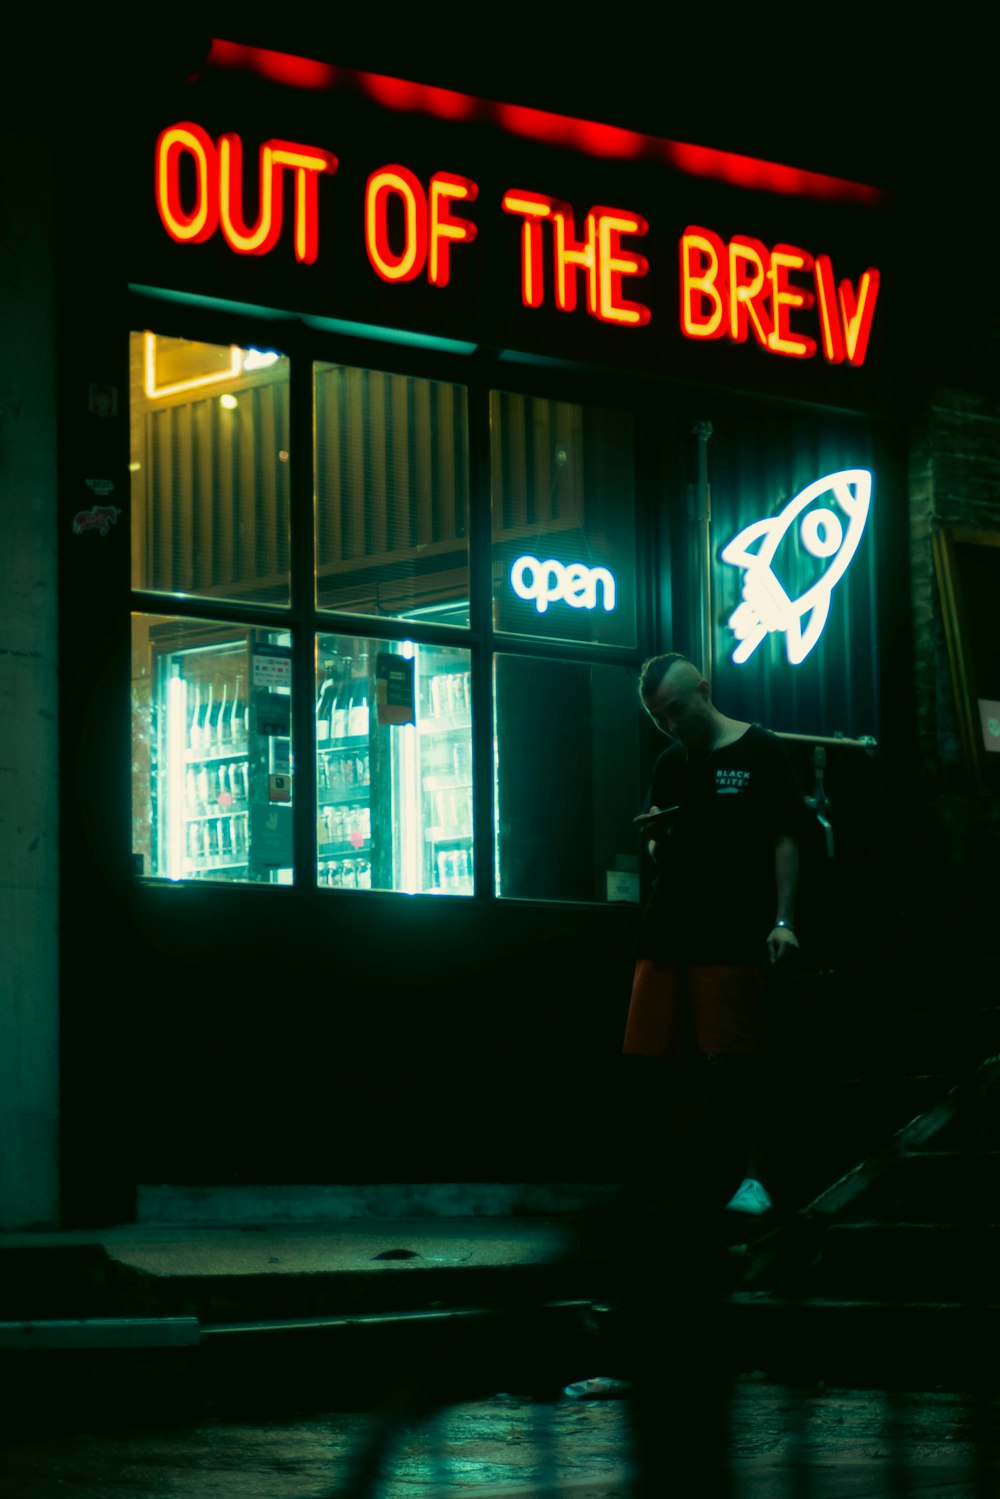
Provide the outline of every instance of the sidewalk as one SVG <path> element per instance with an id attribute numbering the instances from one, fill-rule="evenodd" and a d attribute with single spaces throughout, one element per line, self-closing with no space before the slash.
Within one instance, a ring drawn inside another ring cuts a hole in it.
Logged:
<path id="1" fill-rule="evenodd" d="M 598 1294 L 609 1257 L 583 1217 L 568 1214 L 542 1217 L 446 1217 L 382 1220 L 370 1218 L 307 1224 L 247 1224 L 221 1227 L 130 1224 L 94 1230 L 0 1234 L 0 1323 L 87 1318 L 197 1318 L 201 1323 L 356 1315 L 489 1305 L 512 1298 L 558 1293 L 571 1297 Z"/>

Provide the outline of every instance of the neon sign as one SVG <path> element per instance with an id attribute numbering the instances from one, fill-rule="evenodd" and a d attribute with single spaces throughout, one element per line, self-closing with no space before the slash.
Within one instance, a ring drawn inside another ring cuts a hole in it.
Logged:
<path id="1" fill-rule="evenodd" d="M 607 613 L 615 609 L 616 587 L 613 575 L 604 567 L 591 568 L 582 563 L 563 564 L 555 559 L 541 561 L 525 553 L 513 563 L 510 574 L 511 587 L 518 596 L 527 601 L 533 601 L 538 614 L 545 613 L 550 602 L 562 601 L 574 608 L 594 609 L 597 605 L 597 586 L 600 582 L 603 608 Z"/>
<path id="2" fill-rule="evenodd" d="M 432 287 L 450 285 L 454 250 L 470 256 L 477 241 L 498 239 L 498 214 L 521 220 L 517 252 L 508 274 L 518 278 L 522 306 L 535 311 L 548 303 L 564 314 L 580 310 L 608 326 L 637 331 L 648 327 L 653 315 L 649 306 L 625 293 L 651 270 L 651 260 L 633 245 L 650 233 L 646 216 L 632 209 L 592 205 L 580 219 L 565 199 L 533 188 L 508 189 L 484 209 L 474 179 L 450 170 L 436 170 L 423 181 L 408 167 L 396 161 L 368 172 L 356 219 L 371 272 L 388 285 L 411 283 L 425 273 Z M 781 242 L 769 247 L 749 234 L 735 234 L 726 242 L 712 229 L 690 223 L 678 239 L 679 327 L 682 337 L 698 342 L 724 338 L 790 359 L 810 359 L 820 353 L 830 365 L 861 366 L 865 363 L 879 291 L 880 271 L 869 265 L 856 281 L 836 276 L 831 257 Z M 219 232 L 229 249 L 238 255 L 268 255 L 281 241 L 290 173 L 295 260 L 310 266 L 320 257 L 320 185 L 337 174 L 340 159 L 328 150 L 280 139 L 265 140 L 245 169 L 243 144 L 237 132 L 225 132 L 214 141 L 199 124 L 183 120 L 161 131 L 155 145 L 154 194 L 161 225 L 177 245 L 202 244 Z M 254 178 L 252 222 L 244 210 L 245 176 Z M 473 207 L 484 224 L 458 210 Z"/>
<path id="3" fill-rule="evenodd" d="M 817 643 L 828 616 L 832 591 L 856 553 L 869 514 L 873 475 L 865 469 L 849 469 L 826 475 L 804 488 L 776 516 L 754 522 L 742 530 L 720 551 L 721 560 L 745 570 L 741 602 L 727 622 L 738 642 L 731 660 L 743 665 L 770 632 L 784 632 L 787 658 L 792 665 L 800 664 Z M 799 520 L 799 542 L 811 556 L 831 564 L 801 595 L 790 598 L 772 568 L 776 552 L 795 521 Z M 848 521 L 846 530 L 836 510 L 827 506 L 809 510 L 811 503 L 829 494 Z M 757 551 L 749 550 L 758 542 L 762 543 Z"/>
<path id="4" fill-rule="evenodd" d="M 433 173 L 427 195 L 415 174 L 403 166 L 392 165 L 371 174 L 366 187 L 365 214 L 365 241 L 369 260 L 377 274 L 387 282 L 413 280 L 428 263 L 428 278 L 433 286 L 446 286 L 450 278 L 450 249 L 452 243 L 470 243 L 476 238 L 477 226 L 469 220 L 449 213 L 449 199 L 473 201 L 478 194 L 478 186 L 469 179 L 447 172 Z M 388 205 L 391 197 L 400 203 L 403 215 L 403 244 L 398 253 L 391 247 L 388 228 Z"/>
<path id="5" fill-rule="evenodd" d="M 752 337 L 766 351 L 796 358 L 811 358 L 817 353 L 817 340 L 792 326 L 792 313 L 817 307 L 821 349 L 828 362 L 861 365 L 865 359 L 879 287 L 879 272 L 871 267 L 863 273 L 856 287 L 845 277 L 836 288 L 831 258 L 781 243 L 769 251 L 759 239 L 737 234 L 726 245 L 712 230 L 690 225 L 682 235 L 680 253 L 681 330 L 690 339 L 714 339 L 724 337 L 741 344 Z M 812 286 L 793 280 L 793 276 L 812 273 Z"/>
<path id="6" fill-rule="evenodd" d="M 219 226 L 226 242 L 235 253 L 264 255 L 273 248 L 281 235 L 283 210 L 282 173 L 287 170 L 294 172 L 295 196 L 294 246 L 297 261 L 312 264 L 318 256 L 318 174 L 337 172 L 338 159 L 328 152 L 282 140 L 270 140 L 259 148 L 259 205 L 256 225 L 246 226 L 242 209 L 242 142 L 236 133 L 223 134 L 216 145 L 199 125 L 183 121 L 161 132 L 155 146 L 155 196 L 160 218 L 168 234 L 179 243 L 199 243 L 211 238 Z M 181 161 L 187 157 L 194 171 L 194 202 L 189 209 L 183 205 L 181 187 Z"/>
<path id="7" fill-rule="evenodd" d="M 577 302 L 577 273 L 585 272 L 587 311 L 604 321 L 643 326 L 651 319 L 650 310 L 641 303 L 625 300 L 620 293 L 623 276 L 645 276 L 649 261 L 622 245 L 622 235 L 646 235 L 649 226 L 641 216 L 621 210 L 594 206 L 586 216 L 584 240 L 577 241 L 573 212 L 567 204 L 538 193 L 509 190 L 501 200 L 504 211 L 524 217 L 521 241 L 521 288 L 523 305 L 530 308 L 539 307 L 544 299 L 542 221 L 552 224 L 553 274 L 556 306 L 563 311 L 573 311 Z"/>

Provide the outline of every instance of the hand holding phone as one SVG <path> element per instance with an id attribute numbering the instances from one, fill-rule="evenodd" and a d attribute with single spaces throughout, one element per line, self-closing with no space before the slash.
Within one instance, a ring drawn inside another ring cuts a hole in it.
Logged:
<path id="1" fill-rule="evenodd" d="M 654 805 L 647 811 L 636 816 L 633 820 L 635 826 L 654 837 L 664 834 L 672 823 L 679 809 L 676 805 L 664 808 L 659 808 Z"/>

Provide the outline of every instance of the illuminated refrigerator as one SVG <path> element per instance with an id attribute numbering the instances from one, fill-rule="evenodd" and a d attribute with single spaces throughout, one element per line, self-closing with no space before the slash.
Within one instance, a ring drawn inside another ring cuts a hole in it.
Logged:
<path id="1" fill-rule="evenodd" d="M 320 686 L 316 703 L 318 883 L 326 887 L 393 890 L 414 893 L 471 894 L 473 889 L 472 846 L 472 773 L 469 656 L 466 650 L 329 635 L 320 638 L 318 660 Z"/>
<path id="2" fill-rule="evenodd" d="M 394 829 L 394 858 L 399 888 L 416 892 L 470 896 L 473 892 L 471 689 L 468 651 L 416 645 L 412 648 L 414 723 L 388 731 L 396 735 L 392 767 L 392 795 L 398 813 Z"/>
<path id="3" fill-rule="evenodd" d="M 145 829 L 139 849 L 145 873 L 174 880 L 291 883 L 292 874 L 292 768 L 290 706 L 291 652 L 276 631 L 222 631 L 219 627 L 176 621 L 149 623 L 150 694 L 145 749 L 148 758 Z"/>

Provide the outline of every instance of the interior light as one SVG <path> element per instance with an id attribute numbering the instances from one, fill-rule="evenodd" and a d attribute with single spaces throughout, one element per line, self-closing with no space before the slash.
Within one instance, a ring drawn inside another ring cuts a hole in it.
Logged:
<path id="1" fill-rule="evenodd" d="M 176 663 L 167 684 L 166 699 L 166 839 L 167 876 L 174 881 L 184 876 L 185 849 L 185 739 L 187 723 L 187 686 Z"/>
<path id="2" fill-rule="evenodd" d="M 229 367 L 221 367 L 204 374 L 161 384 L 157 382 L 157 335 L 148 331 L 144 335 L 144 386 L 146 397 L 151 400 L 216 383 L 235 377 L 240 373 L 241 350 L 235 346 L 229 346 Z"/>
<path id="3" fill-rule="evenodd" d="M 238 401 L 236 396 L 230 393 L 225 393 L 219 397 L 219 402 L 222 407 L 228 410 L 234 410 L 238 405 Z"/>
<path id="4" fill-rule="evenodd" d="M 244 352 L 242 362 L 243 371 L 257 370 L 269 367 L 279 361 L 281 355 L 274 351 L 264 351 L 251 348 Z"/>

